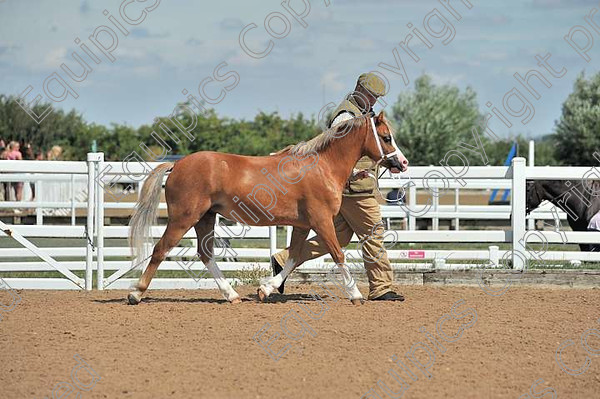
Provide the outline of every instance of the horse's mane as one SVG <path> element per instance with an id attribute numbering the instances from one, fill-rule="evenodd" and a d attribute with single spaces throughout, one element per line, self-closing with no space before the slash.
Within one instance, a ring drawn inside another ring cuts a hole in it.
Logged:
<path id="1" fill-rule="evenodd" d="M 314 151 L 315 152 L 320 152 L 327 148 L 338 136 L 338 133 L 344 132 L 349 128 L 358 128 L 363 127 L 370 116 L 368 113 L 342 122 L 324 131 L 307 142 L 298 148 L 301 155 Z M 299 145 L 295 145 L 289 145 L 274 154 L 277 155 L 288 152 Z M 383 117 L 383 123 L 389 130 L 393 134 L 394 134 L 392 126 L 387 119 Z"/>

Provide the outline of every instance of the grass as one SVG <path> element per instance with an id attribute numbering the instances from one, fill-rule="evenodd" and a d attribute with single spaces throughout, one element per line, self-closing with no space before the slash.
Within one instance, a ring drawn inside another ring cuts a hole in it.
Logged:
<path id="1" fill-rule="evenodd" d="M 232 276 L 240 281 L 240 285 L 259 286 L 261 278 L 270 277 L 272 273 L 257 266 L 259 265 L 255 265 L 251 267 L 242 266 L 242 270 L 238 271 L 232 272 Z"/>

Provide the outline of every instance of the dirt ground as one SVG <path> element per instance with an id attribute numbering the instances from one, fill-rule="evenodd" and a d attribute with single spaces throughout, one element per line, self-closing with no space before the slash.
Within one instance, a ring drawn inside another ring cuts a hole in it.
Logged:
<path id="1" fill-rule="evenodd" d="M 517 398 L 531 392 L 531 387 L 539 379 L 545 380 L 534 388 L 538 398 L 545 389 L 554 388 L 558 398 L 600 398 L 600 356 L 586 355 L 579 338 L 586 329 L 600 329 L 600 289 L 571 289 L 512 288 L 501 297 L 488 296 L 480 288 L 407 286 L 398 288 L 408 299 L 402 303 L 367 302 L 362 306 L 354 306 L 346 299 L 325 298 L 325 306 L 308 295 L 312 286 L 289 287 L 285 296 L 274 295 L 270 303 L 255 303 L 255 287 L 242 287 L 237 290 L 247 298 L 241 305 L 224 303 L 217 291 L 150 291 L 139 306 L 126 306 L 124 291 L 77 292 L 19 291 L 22 300 L 0 320 L 0 398 L 50 398 L 56 386 L 56 397 L 67 390 L 73 374 L 83 389 L 82 398 L 360 398 L 373 388 L 372 398 L 388 398 L 377 384 L 378 378 L 393 390 L 402 389 L 387 372 L 393 369 L 405 382 L 404 398 Z M 569 338 L 576 344 L 564 349 L 562 361 L 574 370 L 589 360 L 588 369 L 575 377 L 562 371 L 555 359 L 556 349 Z M 273 353 L 290 349 L 276 362 L 252 338 L 267 322 L 271 326 L 262 338 L 265 343 L 271 336 Z M 77 353 L 100 377 L 95 383 L 74 357 Z M 588 347 L 600 354 L 600 335 L 587 337 Z M 414 351 L 413 361 L 431 365 L 420 370 L 405 357 L 412 347 Z M 414 375 L 416 381 L 390 358 L 395 354 Z M 435 357 L 431 360 L 419 342 L 429 345 Z M 442 340 L 435 322 L 442 323 L 442 332 L 449 340 Z M 0 299 L 6 305 L 8 293 L 0 290 Z M 301 310 L 302 302 L 313 318 Z M 287 315 L 287 325 L 280 322 Z"/>

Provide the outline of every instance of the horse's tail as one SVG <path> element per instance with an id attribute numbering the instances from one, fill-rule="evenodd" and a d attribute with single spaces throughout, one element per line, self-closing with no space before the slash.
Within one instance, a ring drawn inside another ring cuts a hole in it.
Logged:
<path id="1" fill-rule="evenodd" d="M 129 245 L 132 250 L 133 262 L 141 266 L 142 262 L 146 257 L 144 243 L 151 240 L 151 226 L 156 222 L 158 205 L 160 201 L 160 196 L 162 185 L 164 175 L 172 169 L 174 163 L 168 162 L 157 166 L 145 181 L 139 199 L 129 223 Z"/>

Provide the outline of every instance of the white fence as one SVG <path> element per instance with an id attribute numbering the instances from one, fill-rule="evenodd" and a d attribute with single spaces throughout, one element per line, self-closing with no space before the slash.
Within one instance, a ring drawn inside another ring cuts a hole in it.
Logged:
<path id="1" fill-rule="evenodd" d="M 126 260 L 104 260 L 129 257 L 129 249 L 124 242 L 128 232 L 127 226 L 104 226 L 104 211 L 108 209 L 132 209 L 135 203 L 105 201 L 109 196 L 99 189 L 98 180 L 107 188 L 114 183 L 131 183 L 139 189 L 146 170 L 140 163 L 103 162 L 103 153 L 90 153 L 86 162 L 0 161 L 0 182 L 12 181 L 35 182 L 36 187 L 43 187 L 56 181 L 86 183 L 86 191 L 71 190 L 67 201 L 46 201 L 40 196 L 33 202 L 0 202 L 0 209 L 35 208 L 36 225 L 2 225 L 0 236 L 10 235 L 27 248 L 0 248 L 0 272 L 59 271 L 68 278 L 4 278 L 13 288 L 69 289 L 92 288 L 92 277 L 95 270 L 97 289 L 128 288 L 134 280 L 122 278 L 132 265 Z M 406 230 L 387 232 L 385 242 L 418 243 L 489 243 L 488 250 L 389 250 L 388 254 L 395 267 L 426 268 L 464 268 L 465 264 L 449 263 L 458 260 L 478 260 L 499 268 L 502 257 L 510 257 L 515 268 L 524 268 L 524 258 L 532 258 L 523 242 L 539 242 L 542 235 L 549 243 L 561 243 L 561 237 L 553 231 L 544 231 L 533 234 L 527 232 L 525 210 L 525 179 L 581 179 L 588 167 L 526 167 L 524 158 L 514 158 L 512 167 L 469 167 L 455 180 L 444 167 L 412 167 L 409 173 L 414 185 L 407 189 L 408 205 L 404 207 L 393 205 L 382 206 L 383 218 L 407 218 Z M 215 249 L 224 259 L 218 265 L 225 271 L 237 271 L 250 266 L 268 268 L 267 258 L 277 250 L 276 227 L 252 227 L 243 239 L 255 240 L 249 248 Z M 192 228 L 184 237 L 192 239 L 192 247 L 178 247 L 173 249 L 159 270 L 186 270 L 192 278 L 155 278 L 151 288 L 191 288 L 214 287 L 210 279 L 198 278 L 204 267 L 200 262 L 188 262 L 195 254 L 195 234 Z M 460 189 L 511 189 L 512 205 L 473 206 L 460 205 Z M 459 230 L 460 219 L 510 219 L 510 230 Z M 445 189 L 454 194 L 455 205 L 439 205 L 438 197 L 434 196 L 427 211 L 416 200 L 418 190 L 423 190 L 425 180 L 432 191 Z M 556 251 L 540 255 L 541 259 L 551 261 L 600 261 L 600 253 Z M 44 225 L 44 212 L 50 209 L 66 209 L 71 216 L 71 225 Z M 598 233 L 565 232 L 569 243 L 599 243 Z M 30 241 L 38 239 L 64 239 L 77 241 L 78 246 L 54 245 L 47 247 L 34 246 Z M 432 219 L 433 230 L 416 230 L 416 221 L 420 218 Z M 75 209 L 87 209 L 86 225 L 75 225 Z M 397 187 L 407 182 L 387 178 L 379 180 L 382 188 Z M 454 230 L 437 231 L 440 219 L 454 219 Z M 317 269 L 325 267 L 324 258 L 305 263 L 303 269 Z M 530 219 L 553 219 L 548 209 L 533 212 Z M 215 232 L 218 237 L 228 240 L 237 239 L 227 231 L 217 226 Z M 152 233 L 156 239 L 162 235 L 165 226 L 155 226 Z M 513 251 L 499 250 L 498 243 L 509 243 Z M 361 255 L 355 250 L 349 250 L 349 256 L 360 259 Z M 118 238 L 117 246 L 104 246 Z M 83 280 L 71 272 L 84 273 Z M 167 204 L 161 203 L 159 209 L 165 209 Z M 58 262 L 53 258 L 70 258 Z M 262 242 L 261 248 L 256 248 L 256 242 Z M 148 163 L 153 168 L 159 163 Z M 529 230 L 535 229 L 530 221 Z"/>

